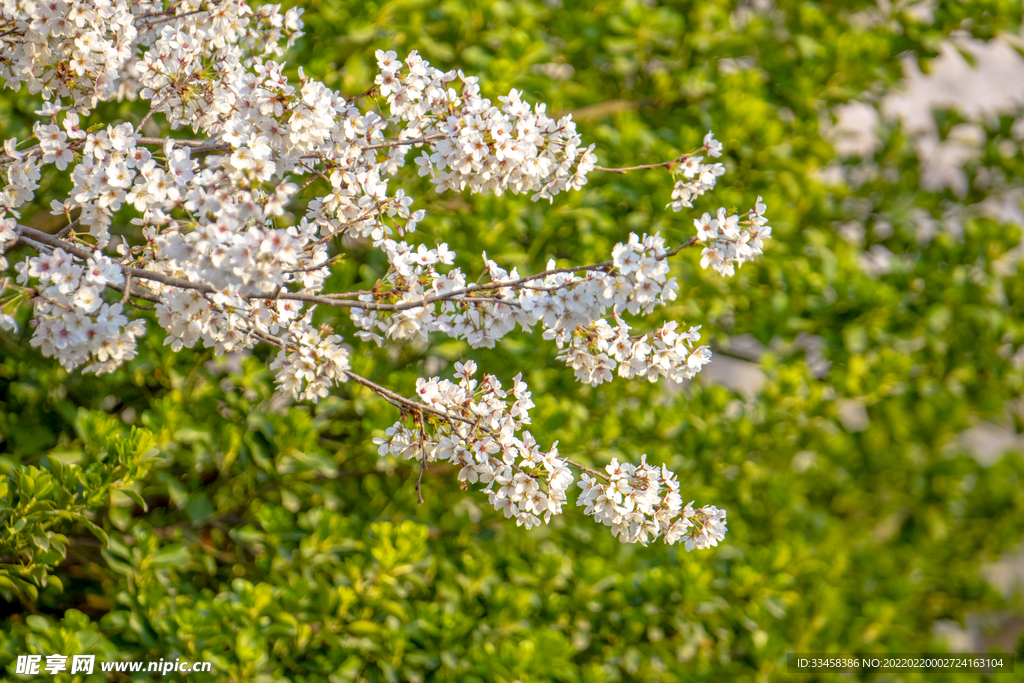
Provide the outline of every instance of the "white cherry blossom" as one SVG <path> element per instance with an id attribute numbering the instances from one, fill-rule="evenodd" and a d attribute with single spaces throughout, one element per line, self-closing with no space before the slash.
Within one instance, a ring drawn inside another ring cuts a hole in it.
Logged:
<path id="1" fill-rule="evenodd" d="M 300 400 L 319 401 L 341 383 L 357 382 L 402 408 L 405 418 L 374 441 L 381 455 L 457 465 L 460 482 L 481 487 L 494 507 L 527 529 L 561 514 L 577 470 L 582 472 L 577 503 L 624 541 L 646 544 L 658 538 L 693 549 L 713 546 L 725 535 L 725 512 L 683 505 L 675 475 L 662 467 L 614 462 L 603 473 L 567 459 L 553 443 L 545 451 L 527 430 L 534 401 L 520 374 L 505 388 L 496 375 L 479 375 L 472 359 L 455 364 L 456 380 L 420 379 L 411 400 L 352 372 L 353 343 L 427 341 L 443 336 L 466 340 L 472 348 L 490 347 L 515 330 L 539 330 L 580 382 L 596 385 L 622 378 L 689 380 L 712 358 L 696 327 L 669 321 L 643 332 L 639 319 L 676 300 L 680 289 L 668 259 L 686 247 L 702 245 L 701 264 L 727 275 L 761 253 L 770 234 L 761 197 L 748 214 L 706 213 L 695 222 L 697 234 L 672 248 L 666 235 L 630 233 L 598 264 L 560 265 L 552 259 L 540 273 L 521 273 L 481 254 L 480 262 L 414 237 L 425 213 L 399 184 L 413 171 L 429 179 L 438 193 L 528 194 L 536 201 L 583 188 L 594 171 L 629 172 L 598 166 L 594 145 L 585 146 L 570 115 L 555 119 L 516 89 L 494 102 L 482 96 L 477 78 L 456 70 L 440 71 L 414 52 L 377 51 L 374 88 L 383 106 L 347 98 L 298 69 L 297 81 L 288 79 L 282 55 L 302 34 L 301 10 L 229 0 L 63 0 L 57 3 L 0 1 L 0 85 L 37 99 L 31 137 L 4 141 L 0 170 L 0 272 L 11 270 L 5 253 L 17 244 L 31 250 L 0 283 L 0 330 L 15 330 L 15 308 L 32 305 L 31 344 L 69 369 L 109 373 L 134 357 L 145 325 L 138 311 L 149 310 L 172 351 L 201 344 L 219 354 L 266 343 L 279 349 L 271 366 L 281 390 Z M 701 147 L 663 165 L 676 177 L 669 207 L 678 212 L 715 188 L 727 165 L 704 160 L 723 156 L 723 146 L 708 132 Z M 332 268 L 354 243 L 382 251 L 388 268 L 371 288 L 356 292 L 327 291 Z M 24 217 L 50 164 L 66 174 L 72 190 L 48 209 L 63 222 L 56 235 L 32 229 Z M 138 121 L 100 121 L 96 107 L 115 100 L 138 102 L 149 111 Z M 318 305 L 348 308 L 351 331 L 312 322 Z M 317 197 L 300 208 L 292 201 L 302 189 L 313 187 Z M 166 124 L 163 136 L 148 137 L 157 113 Z M 134 242 L 115 235 L 142 234 Z M 139 231 L 121 230 L 129 220 Z"/>

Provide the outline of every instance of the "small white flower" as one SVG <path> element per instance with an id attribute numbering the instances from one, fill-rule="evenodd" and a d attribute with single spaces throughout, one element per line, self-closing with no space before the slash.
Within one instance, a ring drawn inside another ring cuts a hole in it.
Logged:
<path id="1" fill-rule="evenodd" d="M 718 236 L 719 223 L 717 219 L 713 219 L 706 211 L 699 219 L 694 219 L 694 224 L 697 230 L 697 239 L 702 242 L 714 239 Z"/>
<path id="2" fill-rule="evenodd" d="M 722 145 L 719 141 L 715 140 L 712 131 L 709 131 L 705 136 L 703 142 L 706 149 L 709 155 L 716 158 L 722 156 Z"/>
<path id="3" fill-rule="evenodd" d="M 628 275 L 637 271 L 640 266 L 640 254 L 633 249 L 632 245 L 619 243 L 613 249 L 612 253 L 614 266 L 624 275 Z"/>

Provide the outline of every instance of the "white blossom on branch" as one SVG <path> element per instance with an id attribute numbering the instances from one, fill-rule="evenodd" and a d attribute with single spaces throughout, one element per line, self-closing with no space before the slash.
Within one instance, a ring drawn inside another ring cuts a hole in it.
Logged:
<path id="1" fill-rule="evenodd" d="M 487 348 L 515 330 L 539 328 L 580 382 L 596 385 L 619 378 L 690 379 L 712 358 L 696 327 L 669 321 L 648 332 L 632 333 L 644 318 L 679 296 L 669 259 L 687 247 L 702 246 L 701 265 L 727 276 L 759 254 L 770 233 L 760 198 L 746 215 L 720 209 L 695 221 L 697 233 L 672 248 L 662 234 L 627 234 L 602 263 L 560 265 L 551 259 L 543 271 L 525 276 L 486 256 L 466 273 L 447 244 L 418 244 L 411 237 L 426 215 L 400 185 L 412 172 L 430 179 L 437 192 L 528 193 L 536 201 L 585 187 L 590 173 L 665 168 L 677 179 L 670 207 L 678 212 L 712 189 L 723 172 L 721 145 L 709 131 L 700 147 L 666 162 L 622 168 L 599 167 L 593 145 L 585 147 L 571 116 L 549 117 L 543 103 L 529 104 L 516 89 L 494 103 L 482 96 L 476 77 L 433 67 L 416 53 L 376 52 L 378 72 L 369 91 L 348 99 L 302 71 L 291 81 L 280 58 L 302 34 L 301 11 L 234 0 L 26 0 L 0 0 L 0 85 L 36 96 L 40 106 L 28 140 L 6 139 L 0 162 L 0 271 L 10 271 L 5 254 L 17 244 L 30 248 L 0 285 L 0 330 L 14 330 L 16 308 L 31 304 L 32 344 L 67 368 L 108 373 L 133 357 L 148 316 L 174 352 L 201 343 L 219 354 L 266 343 L 279 349 L 271 365 L 281 389 L 299 399 L 320 401 L 342 382 L 360 383 L 400 408 L 405 418 L 389 430 L 380 451 L 426 463 L 442 460 L 459 465 L 462 482 L 482 485 L 494 506 L 529 528 L 560 513 L 578 469 L 584 474 L 579 503 L 625 542 L 684 541 L 688 549 L 713 546 L 725 533 L 724 512 L 682 505 L 678 481 L 664 468 L 613 463 L 605 474 L 568 460 L 553 446 L 544 452 L 528 431 L 531 394 L 518 376 L 509 394 L 492 374 L 477 380 L 472 360 L 459 365 L 458 381 L 422 379 L 412 401 L 353 372 L 354 343 L 429 341 L 441 334 Z M 328 278 L 346 253 L 345 239 L 370 243 L 387 257 L 387 271 L 370 288 L 351 292 L 328 291 Z M 44 167 L 65 173 L 73 189 L 48 207 L 64 224 L 55 235 L 35 229 L 22 216 L 39 192 Z M 93 113 L 100 102 L 136 100 L 145 113 L 138 120 L 98 121 Z M 313 322 L 317 306 L 349 309 L 349 332 Z"/>

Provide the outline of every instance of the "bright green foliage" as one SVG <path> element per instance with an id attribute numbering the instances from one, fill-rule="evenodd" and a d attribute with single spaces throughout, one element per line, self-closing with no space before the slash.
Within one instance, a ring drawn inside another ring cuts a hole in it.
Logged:
<path id="1" fill-rule="evenodd" d="M 119 421 L 100 412 L 89 412 L 80 408 L 74 424 L 79 447 L 75 449 L 54 449 L 48 452 L 46 469 L 31 465 L 17 465 L 5 460 L 6 478 L 0 481 L 0 524 L 3 530 L 0 539 L 0 556 L 20 560 L 0 565 L 0 595 L 9 602 L 16 596 L 38 600 L 38 589 L 53 584 L 59 591 L 64 587 L 60 578 L 52 573 L 52 569 L 67 559 L 68 537 L 53 530 L 62 526 L 82 525 L 105 545 L 109 544 L 108 534 L 89 517 L 104 508 L 116 491 L 145 508 L 145 500 L 129 486 L 145 475 L 148 467 L 143 458 L 154 444 L 148 430 L 131 429 L 126 437 L 117 433 L 124 429 Z"/>
<path id="2" fill-rule="evenodd" d="M 96 654 L 98 659 L 184 659 L 213 661 L 213 674 L 189 674 L 189 681 L 764 681 L 786 679 L 786 652 L 938 652 L 932 625 L 977 611 L 1017 608 L 984 582 L 979 567 L 1018 544 L 1024 524 L 1024 460 L 1015 452 L 984 468 L 958 447 L 957 435 L 980 420 L 999 418 L 1024 387 L 1024 371 L 1009 359 L 1024 342 L 1024 278 L 992 266 L 1021 240 L 1021 228 L 970 217 L 962 243 L 945 234 L 921 247 L 909 218 L 915 206 L 937 214 L 955 198 L 918 189 L 918 160 L 897 129 L 875 161 L 898 172 L 855 189 L 824 186 L 816 178 L 834 159 L 819 122 L 836 103 L 879 94 L 899 80 L 902 53 L 927 58 L 953 29 L 968 27 L 980 39 L 1020 27 L 1020 4 L 1007 1 L 940 2 L 928 26 L 896 11 L 891 20 L 867 27 L 853 15 L 878 8 L 876 2 L 778 2 L 771 12 L 740 11 L 729 2 L 571 2 L 455 0 L 377 3 L 324 0 L 307 4 L 307 34 L 288 62 L 347 94 L 363 92 L 373 79 L 373 49 L 420 50 L 430 62 L 480 75 L 485 94 L 496 98 L 515 86 L 556 113 L 575 110 L 585 142 L 596 141 L 603 166 L 661 162 L 695 146 L 709 127 L 724 144 L 729 172 L 692 215 L 722 206 L 746 209 L 763 194 L 775 232 L 762 257 L 728 281 L 698 267 L 699 255 L 686 250 L 672 261 L 681 296 L 668 315 L 703 327 L 716 351 L 732 335 L 750 334 L 770 348 L 761 361 L 766 383 L 755 399 L 701 382 L 680 389 L 621 380 L 595 388 L 579 386 L 540 337 L 510 335 L 496 350 L 472 350 L 444 339 L 429 348 L 395 346 L 353 357 L 353 370 L 398 391 L 411 392 L 415 379 L 466 356 L 505 380 L 521 370 L 535 393 L 534 435 L 597 468 L 614 457 L 664 462 L 680 474 L 685 497 L 729 510 L 729 535 L 714 551 L 624 546 L 576 509 L 529 533 L 512 525 L 441 466 L 423 475 L 424 505 L 416 505 L 415 471 L 377 456 L 370 440 L 398 418 L 397 412 L 358 386 L 346 386 L 315 407 L 274 401 L 266 350 L 230 363 L 199 350 L 173 354 L 155 333 L 141 342 L 139 358 L 109 377 L 68 374 L 31 350 L 27 333 L 0 336 L 0 502 L 0 592 L 8 602 L 0 631 L 0 667 L 9 668 L 16 654 Z M 672 181 L 662 170 L 622 176 L 593 174 L 585 191 L 557 197 L 552 207 L 520 198 L 437 195 L 420 179 L 406 186 L 427 214 L 420 237 L 449 242 L 465 271 L 478 271 L 481 250 L 506 267 L 534 273 L 552 256 L 562 264 L 601 261 L 629 231 L 663 232 L 677 245 L 692 235 L 690 214 L 666 211 Z M 357 251 L 337 268 L 337 287 L 367 287 L 382 274 L 382 255 Z M 853 246 L 836 235 L 837 222 L 881 217 L 894 224 L 893 236 Z M 905 256 L 905 268 L 872 279 L 856 265 L 872 242 Z M 35 105 L 23 94 L 0 101 L 5 136 L 21 135 Z M 822 336 L 830 370 L 819 377 L 796 340 L 801 333 Z M 858 432 L 843 428 L 842 407 L 851 398 L 865 406 L 869 421 Z M 573 65 L 568 81 L 549 78 L 550 62 Z M 343 315 L 319 312 L 351 339 Z M 928 680 L 975 680 L 977 676 L 928 674 Z M 1012 174 L 1020 159 L 998 161 Z"/>

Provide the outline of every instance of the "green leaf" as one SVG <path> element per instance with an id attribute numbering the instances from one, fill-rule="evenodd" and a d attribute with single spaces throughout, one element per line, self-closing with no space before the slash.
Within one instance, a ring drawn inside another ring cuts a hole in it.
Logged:
<path id="1" fill-rule="evenodd" d="M 199 526 L 209 518 L 214 512 L 214 508 L 208 497 L 204 494 L 192 494 L 189 498 L 189 500 L 185 507 L 185 511 L 193 525 Z"/>
<path id="2" fill-rule="evenodd" d="M 118 490 L 125 495 L 142 508 L 143 512 L 148 512 L 149 510 L 148 505 L 139 493 L 132 489 L 127 487 Z"/>
<path id="3" fill-rule="evenodd" d="M 35 631 L 46 632 L 50 630 L 50 624 L 47 619 L 39 615 L 30 615 L 25 618 L 26 624 Z"/>
<path id="4" fill-rule="evenodd" d="M 100 527 L 82 515 L 77 515 L 76 519 L 92 532 L 103 544 L 105 547 L 109 548 L 110 544 L 110 540 L 108 534 Z"/>
<path id="5" fill-rule="evenodd" d="M 189 557 L 187 550 L 183 544 L 172 544 L 163 547 L 156 553 L 150 557 L 150 564 L 156 567 L 172 565 L 182 568 L 187 564 Z"/>

